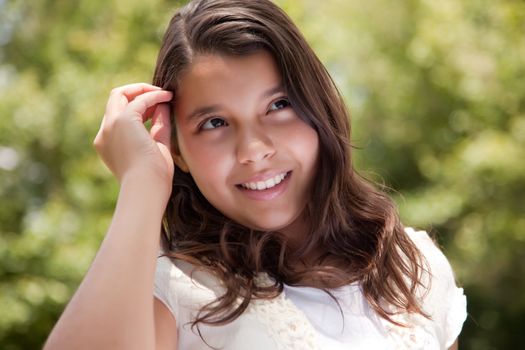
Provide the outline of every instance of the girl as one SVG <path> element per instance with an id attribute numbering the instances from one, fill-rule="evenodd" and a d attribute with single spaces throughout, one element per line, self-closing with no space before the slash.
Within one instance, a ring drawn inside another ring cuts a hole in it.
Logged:
<path id="1" fill-rule="evenodd" d="M 113 221 L 91 268 L 49 338 L 45 349 L 201 349 L 205 348 L 238 349 L 453 349 L 467 313 L 463 290 L 456 287 L 449 263 L 425 232 L 403 228 L 391 199 L 357 174 L 351 165 L 349 116 L 342 100 L 328 73 L 286 14 L 268 0 L 193 0 L 172 18 L 163 40 L 152 84 L 131 84 L 112 90 L 101 127 L 94 141 L 95 148 L 121 185 Z M 149 134 L 142 124 L 151 117 L 153 122 Z"/>

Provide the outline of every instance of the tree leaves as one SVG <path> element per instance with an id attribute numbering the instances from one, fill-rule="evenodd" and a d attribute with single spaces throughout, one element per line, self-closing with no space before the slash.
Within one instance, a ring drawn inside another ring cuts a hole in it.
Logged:
<path id="1" fill-rule="evenodd" d="M 405 224 L 435 231 L 468 295 L 470 317 L 461 336 L 462 349 L 514 348 L 520 346 L 518 325 L 525 324 L 525 255 L 525 196 L 525 68 L 524 3 L 515 1 L 356 1 L 279 0 L 279 4 L 291 15 L 337 81 L 352 113 L 354 154 L 358 170 L 375 174 L 400 193 L 395 195 Z M 0 326 L 0 347 L 7 349 L 39 348 L 88 267 L 110 222 L 117 194 L 117 183 L 103 165 L 91 145 L 100 124 L 108 93 L 113 87 L 132 82 L 150 81 L 162 34 L 178 3 L 163 1 L 14 1 L 0 2 L 0 157 L 0 309 L 4 312 Z"/>

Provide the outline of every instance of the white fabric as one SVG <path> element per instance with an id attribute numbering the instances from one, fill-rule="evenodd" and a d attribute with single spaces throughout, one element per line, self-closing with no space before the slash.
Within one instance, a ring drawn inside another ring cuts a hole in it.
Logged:
<path id="1" fill-rule="evenodd" d="M 447 349 L 459 335 L 466 316 L 466 299 L 461 288 L 457 288 L 451 267 L 446 258 L 425 232 L 408 229 L 406 231 L 427 260 L 431 274 L 424 279 L 425 283 L 431 282 L 428 294 L 421 293 L 423 309 L 431 316 L 431 321 L 420 315 L 408 314 L 397 315 L 395 319 L 412 327 L 397 327 L 376 315 L 368 304 L 362 293 L 359 284 L 355 283 L 333 291 L 340 303 L 344 316 L 344 322 L 338 305 L 324 292 L 316 288 L 285 286 L 284 292 L 276 299 L 252 302 L 245 313 L 229 324 L 217 327 L 200 325 L 202 335 L 208 344 L 226 350 L 248 349 L 252 350 L 287 349 L 331 349 Z M 219 282 L 206 272 L 194 270 L 191 277 L 193 266 L 178 260 L 175 266 L 166 256 L 158 259 L 154 295 L 167 306 L 177 320 L 178 350 L 199 349 L 206 348 L 196 330 L 192 331 L 189 324 L 200 308 L 224 292 Z"/>

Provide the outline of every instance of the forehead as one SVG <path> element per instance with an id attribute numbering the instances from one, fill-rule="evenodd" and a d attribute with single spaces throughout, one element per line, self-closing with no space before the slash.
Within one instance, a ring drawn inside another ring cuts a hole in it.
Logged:
<path id="1" fill-rule="evenodd" d="M 235 80 L 236 77 L 240 80 L 248 80 L 254 77 L 261 78 L 264 74 L 270 78 L 276 78 L 279 76 L 275 62 L 271 54 L 266 51 L 262 50 L 249 55 L 239 56 L 216 54 L 203 54 L 195 56 L 192 63 L 181 77 L 180 82 L 181 86 L 203 79 L 220 79 Z"/>
<path id="2" fill-rule="evenodd" d="M 180 110 L 204 103 L 222 103 L 222 100 L 242 96 L 247 98 L 252 94 L 256 95 L 270 87 L 277 85 L 282 81 L 274 60 L 271 54 L 265 51 L 259 51 L 253 54 L 244 56 L 236 56 L 213 54 L 197 55 L 190 66 L 181 76 L 179 81 L 176 101 Z"/>

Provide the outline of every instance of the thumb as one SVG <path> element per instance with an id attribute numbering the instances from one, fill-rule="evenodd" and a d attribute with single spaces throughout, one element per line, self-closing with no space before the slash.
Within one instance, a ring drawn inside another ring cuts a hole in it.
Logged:
<path id="1" fill-rule="evenodd" d="M 159 104 L 156 109 L 152 118 L 152 126 L 150 130 L 150 134 L 155 141 L 164 144 L 170 150 L 171 134 L 170 109 L 167 104 Z"/>

